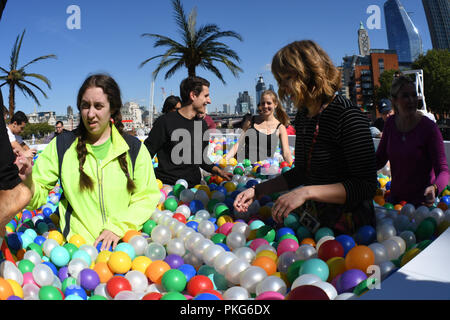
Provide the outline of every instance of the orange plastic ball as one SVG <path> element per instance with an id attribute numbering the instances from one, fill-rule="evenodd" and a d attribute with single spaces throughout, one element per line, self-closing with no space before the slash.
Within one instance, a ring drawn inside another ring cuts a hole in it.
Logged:
<path id="1" fill-rule="evenodd" d="M 4 278 L 0 278 L 0 300 L 5 300 L 12 295 L 14 295 L 13 289 L 12 288 L 10 284 Z"/>
<path id="2" fill-rule="evenodd" d="M 145 274 L 149 280 L 150 280 L 154 283 L 159 284 L 161 284 L 162 277 L 166 271 L 167 271 L 171 269 L 169 265 L 169 264 L 164 261 L 160 260 L 155 260 L 148 266 L 145 272 Z"/>
<path id="3" fill-rule="evenodd" d="M 378 205 L 383 206 L 385 204 L 385 200 L 383 196 L 378 195 L 373 198 L 373 199 Z"/>
<path id="4" fill-rule="evenodd" d="M 301 241 L 301 245 L 306 244 L 308 244 L 314 247 L 316 246 L 316 241 L 315 243 L 314 239 L 310 238 L 306 238 Z"/>
<path id="5" fill-rule="evenodd" d="M 359 245 L 354 247 L 349 251 L 345 257 L 345 265 L 347 270 L 354 269 L 358 269 L 366 273 L 369 266 L 374 265 L 375 257 L 373 251 L 368 247 L 363 245 Z"/>
<path id="6" fill-rule="evenodd" d="M 448 208 L 447 204 L 443 202 L 439 202 L 437 206 L 439 208 L 443 210 L 444 211 L 446 211 Z"/>
<path id="7" fill-rule="evenodd" d="M 97 263 L 96 263 L 93 269 L 98 275 L 101 283 L 105 283 L 109 281 L 113 276 L 113 274 L 111 270 L 109 268 L 107 263 L 103 262 L 99 262 Z"/>
<path id="8" fill-rule="evenodd" d="M 403 206 L 399 204 L 396 204 L 394 207 L 394 208 L 396 211 L 400 211 L 401 210 Z"/>
<path id="9" fill-rule="evenodd" d="M 122 239 L 123 241 L 128 243 L 131 238 L 137 235 L 141 235 L 141 232 L 140 232 L 136 230 L 128 230 L 125 234 Z"/>
<path id="10" fill-rule="evenodd" d="M 276 273 L 277 269 L 277 266 L 274 260 L 266 256 L 260 256 L 256 258 L 255 258 L 253 262 L 252 263 L 253 266 L 257 266 L 265 270 L 268 276 L 270 276 Z"/>

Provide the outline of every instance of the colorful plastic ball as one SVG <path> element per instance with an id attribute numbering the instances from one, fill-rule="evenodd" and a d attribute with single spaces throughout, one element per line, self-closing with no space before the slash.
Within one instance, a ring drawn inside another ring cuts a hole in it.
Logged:
<path id="1" fill-rule="evenodd" d="M 194 214 L 198 211 L 204 209 L 204 205 L 202 201 L 198 200 L 192 200 L 189 204 L 189 208 L 192 214 Z"/>
<path id="2" fill-rule="evenodd" d="M 360 244 L 361 245 L 366 245 L 366 246 L 374 242 L 377 238 L 377 233 L 375 229 L 371 226 L 367 225 L 360 227 L 357 231 L 355 238 L 356 243 Z"/>
<path id="3" fill-rule="evenodd" d="M 169 264 L 164 261 L 160 260 L 156 260 L 151 263 L 148 267 L 145 273 L 148 279 L 157 284 L 161 284 L 162 276 L 163 278 L 164 273 L 171 269 L 170 268 Z"/>
<path id="4" fill-rule="evenodd" d="M 52 239 L 56 241 L 60 246 L 64 242 L 64 238 L 62 234 L 59 232 L 55 230 L 51 231 L 50 231 L 48 235 L 48 239 Z"/>
<path id="5" fill-rule="evenodd" d="M 209 277 L 202 275 L 197 275 L 193 277 L 192 277 L 188 283 L 187 284 L 187 291 L 190 295 L 195 297 L 196 296 L 202 292 L 206 290 L 210 290 L 215 288 L 214 287 L 213 283 Z"/>
<path id="6" fill-rule="evenodd" d="M 142 297 L 142 300 L 160 300 L 163 295 L 161 293 L 157 292 L 152 292 L 148 293 Z"/>
<path id="7" fill-rule="evenodd" d="M 56 287 L 50 286 L 44 286 L 40 288 L 39 293 L 39 300 L 63 300 L 62 294 L 61 293 Z"/>
<path id="8" fill-rule="evenodd" d="M 348 252 L 348 251 L 356 245 L 355 241 L 352 237 L 348 235 L 343 234 L 338 236 L 334 239 L 337 241 L 342 245 L 344 252 L 344 257 Z"/>
<path id="9" fill-rule="evenodd" d="M 175 213 L 173 216 L 173 218 L 184 224 L 186 223 L 186 217 L 181 213 Z"/>
<path id="10" fill-rule="evenodd" d="M 89 269 L 84 269 L 79 273 L 78 278 L 78 282 L 81 287 L 86 290 L 90 291 L 94 291 L 97 286 L 100 282 L 100 280 L 99 276 L 95 270 Z"/>
<path id="11" fill-rule="evenodd" d="M 182 294 L 178 292 L 167 292 L 169 293 L 165 293 L 160 299 L 161 300 L 187 300 L 187 298 Z"/>
<path id="12" fill-rule="evenodd" d="M 318 242 L 322 237 L 326 236 L 330 236 L 334 237 L 334 233 L 332 229 L 326 227 L 322 227 L 317 230 L 314 236 L 315 241 Z"/>
<path id="13" fill-rule="evenodd" d="M 431 217 L 428 217 L 423 220 L 420 223 L 415 232 L 416 237 L 418 242 L 419 241 L 426 240 L 431 238 L 431 237 L 434 233 L 436 229 L 436 224 L 435 220 Z"/>
<path id="14" fill-rule="evenodd" d="M 355 287 L 360 283 L 366 279 L 367 279 L 367 275 L 362 271 L 358 269 L 350 269 L 341 274 L 337 282 L 337 289 L 339 294 L 346 292 L 352 292 Z"/>
<path id="15" fill-rule="evenodd" d="M 54 248 L 51 253 L 50 259 L 57 267 L 61 267 L 67 265 L 71 258 L 69 253 L 67 249 L 63 247 L 59 246 L 59 247 Z"/>
<path id="16" fill-rule="evenodd" d="M 64 294 L 66 296 L 66 300 L 68 296 L 74 295 L 78 296 L 84 300 L 87 300 L 87 295 L 85 290 L 78 285 L 70 285 L 65 289 Z"/>
<path id="17" fill-rule="evenodd" d="M 136 256 L 136 255 L 134 247 L 130 244 L 125 242 L 122 242 L 118 244 L 114 250 L 114 252 L 116 252 L 120 251 L 126 253 L 130 258 L 132 261 Z"/>
<path id="18" fill-rule="evenodd" d="M 86 251 L 82 250 L 77 250 L 74 254 L 73 253 L 72 260 L 78 258 L 84 260 L 87 264 L 89 266 L 91 265 L 92 261 L 91 257 Z"/>
<path id="19" fill-rule="evenodd" d="M 69 243 L 71 243 L 75 245 L 79 248 L 81 245 L 86 244 L 86 240 L 80 235 L 74 235 L 69 239 Z"/>
<path id="20" fill-rule="evenodd" d="M 14 292 L 10 284 L 4 279 L 0 277 L 0 300 L 7 300 L 10 296 L 14 295 Z"/>
<path id="21" fill-rule="evenodd" d="M 319 259 L 315 258 L 307 260 L 306 260 L 302 265 L 299 271 L 299 275 L 308 274 L 314 274 L 318 276 L 323 280 L 321 281 L 327 281 L 329 274 L 329 269 L 327 264 L 323 261 Z"/>
<path id="22" fill-rule="evenodd" d="M 337 257 L 343 257 L 344 255 L 344 249 L 340 242 L 336 240 L 328 240 L 321 244 L 321 245 L 318 250 L 318 258 L 326 262 L 327 261 L 332 258 Z"/>
<path id="23" fill-rule="evenodd" d="M 258 248 L 259 247 L 263 245 L 268 245 L 269 243 L 266 239 L 260 238 L 259 238 L 252 240 L 252 241 L 249 247 L 253 250 L 256 251 Z"/>
<path id="24" fill-rule="evenodd" d="M 221 300 L 218 296 L 211 293 L 201 293 L 199 294 L 192 299 L 194 300 Z"/>
<path id="25" fill-rule="evenodd" d="M 164 260 L 170 267 L 170 268 L 175 269 L 179 268 L 180 266 L 184 264 L 184 261 L 182 257 L 178 255 L 174 254 L 170 254 L 166 256 Z"/>
<path id="26" fill-rule="evenodd" d="M 277 248 L 277 252 L 278 256 L 286 252 L 291 251 L 295 252 L 299 247 L 299 246 L 298 242 L 292 239 L 284 239 L 278 244 Z"/>
<path id="27" fill-rule="evenodd" d="M 196 270 L 192 265 L 188 264 L 183 264 L 177 269 L 180 271 L 185 275 L 187 283 L 188 282 L 189 282 L 193 276 L 194 277 L 197 273 Z"/>
<path id="28" fill-rule="evenodd" d="M 124 277 L 120 276 L 115 276 L 109 280 L 106 285 L 106 289 L 108 294 L 113 298 L 120 292 L 125 291 L 132 291 L 132 289 L 131 285 L 128 280 Z"/>
<path id="29" fill-rule="evenodd" d="M 167 210 L 171 210 L 169 211 L 173 212 L 177 209 L 178 205 L 177 200 L 174 198 L 168 197 L 164 202 L 164 208 Z"/>
<path id="30" fill-rule="evenodd" d="M 329 300 L 329 296 L 328 295 L 322 288 L 312 285 L 303 285 L 295 288 L 288 293 L 285 299 L 288 300 Z"/>
<path id="31" fill-rule="evenodd" d="M 126 253 L 122 251 L 116 251 L 111 254 L 111 255 L 108 261 L 108 266 L 113 273 L 125 274 L 125 273 L 129 271 L 131 267 L 132 261 L 129 255 Z"/>
<path id="32" fill-rule="evenodd" d="M 362 245 L 358 245 L 353 248 L 349 251 L 345 257 L 345 263 L 347 270 L 353 269 L 357 269 L 366 272 L 368 267 L 374 264 L 375 260 L 375 256 L 373 252 L 369 247 Z"/>
<path id="33" fill-rule="evenodd" d="M 163 287 L 167 292 L 171 292 L 173 291 L 177 292 L 181 292 L 185 289 L 187 282 L 186 277 L 183 272 L 177 269 L 171 269 L 164 273 L 162 277 L 161 283 Z"/>
<path id="34" fill-rule="evenodd" d="M 94 267 L 93 269 L 97 274 L 101 283 L 107 283 L 114 275 L 105 262 L 97 262 Z"/>
<path id="35" fill-rule="evenodd" d="M 151 220 L 148 220 L 144 223 L 142 231 L 147 234 L 150 235 L 153 229 L 157 225 L 155 221 Z"/>
<path id="36" fill-rule="evenodd" d="M 31 273 L 35 265 L 32 261 L 25 259 L 19 261 L 18 266 L 19 270 L 23 273 L 21 274 L 30 273 Z"/>
<path id="37" fill-rule="evenodd" d="M 277 266 L 276 262 L 272 259 L 268 257 L 264 256 L 261 256 L 257 257 L 253 260 L 252 265 L 255 266 L 259 267 L 266 271 L 267 275 L 270 276 L 274 274 L 277 270 Z"/>
<path id="38" fill-rule="evenodd" d="M 191 228 L 197 232 L 198 231 L 198 227 L 199 223 L 196 221 L 190 220 L 192 221 L 188 221 L 186 224 L 186 226 Z"/>

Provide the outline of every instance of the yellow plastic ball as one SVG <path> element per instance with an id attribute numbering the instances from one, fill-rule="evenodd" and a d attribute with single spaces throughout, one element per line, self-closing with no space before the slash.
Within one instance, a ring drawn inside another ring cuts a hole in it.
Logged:
<path id="1" fill-rule="evenodd" d="M 73 244 L 79 248 L 81 245 L 86 244 L 86 240 L 80 235 L 74 235 L 70 238 L 69 243 Z"/>
<path id="2" fill-rule="evenodd" d="M 48 239 L 52 239 L 56 241 L 59 245 L 62 245 L 64 241 L 64 236 L 59 232 L 55 230 L 51 230 L 48 235 Z"/>
<path id="3" fill-rule="evenodd" d="M 224 185 L 224 186 L 228 193 L 230 193 L 236 190 L 236 185 L 232 182 L 226 182 Z"/>
<path id="4" fill-rule="evenodd" d="M 379 178 L 378 180 L 380 184 L 381 188 L 385 188 L 386 184 L 388 181 L 387 179 L 383 178 Z"/>
<path id="5" fill-rule="evenodd" d="M 211 198 L 211 192 L 208 186 L 204 185 L 197 185 L 194 187 L 198 190 L 202 190 L 205 191 L 209 198 Z"/>
<path id="6" fill-rule="evenodd" d="M 421 252 L 422 251 L 418 248 L 414 248 L 409 250 L 408 250 L 403 256 L 401 260 L 400 266 L 402 267 L 415 257 L 415 256 Z"/>
<path id="7" fill-rule="evenodd" d="M 130 270 L 132 264 L 132 260 L 127 253 L 121 251 L 117 251 L 112 253 L 107 263 L 109 268 L 113 273 L 124 274 Z"/>
<path id="8" fill-rule="evenodd" d="M 224 168 L 227 166 L 227 160 L 225 158 L 221 158 L 223 159 L 220 159 L 218 165 L 219 163 L 219 167 L 223 169 Z"/>
<path id="9" fill-rule="evenodd" d="M 14 280 L 10 279 L 5 279 L 10 285 L 13 291 L 14 295 L 23 299 L 24 297 L 23 289 L 22 288 L 18 282 Z"/>
<path id="10" fill-rule="evenodd" d="M 224 224 L 228 222 L 233 222 L 233 220 L 230 216 L 226 215 L 223 215 L 218 218 L 216 223 L 218 227 L 220 227 Z"/>
<path id="11" fill-rule="evenodd" d="M 97 263 L 102 262 L 107 263 L 109 260 L 112 253 L 112 252 L 107 250 L 103 250 L 98 254 L 95 262 Z"/>
<path id="12" fill-rule="evenodd" d="M 443 196 L 450 195 L 450 190 L 444 190 L 443 195 Z"/>
<path id="13" fill-rule="evenodd" d="M 59 225 L 59 223 L 60 219 L 58 215 L 53 213 L 54 214 L 52 214 L 49 216 L 52 221 L 55 225 Z"/>
<path id="14" fill-rule="evenodd" d="M 248 237 L 248 240 L 252 240 L 256 239 L 257 234 L 257 230 L 251 230 Z"/>
<path id="15" fill-rule="evenodd" d="M 159 189 L 161 190 L 163 186 L 163 184 L 161 180 L 160 179 L 156 179 L 157 184 Z"/>
<path id="16" fill-rule="evenodd" d="M 149 258 L 145 256 L 137 256 L 132 262 L 131 270 L 139 271 L 144 274 L 147 268 L 152 262 L 153 261 Z"/>
<path id="17" fill-rule="evenodd" d="M 234 166 L 238 165 L 237 164 L 237 162 L 236 158 L 232 158 L 228 160 L 229 165 Z"/>
<path id="18" fill-rule="evenodd" d="M 261 256 L 265 256 L 270 258 L 276 262 L 277 262 L 278 257 L 277 254 L 272 251 L 268 250 L 263 250 L 256 254 L 256 258 L 260 257 Z"/>

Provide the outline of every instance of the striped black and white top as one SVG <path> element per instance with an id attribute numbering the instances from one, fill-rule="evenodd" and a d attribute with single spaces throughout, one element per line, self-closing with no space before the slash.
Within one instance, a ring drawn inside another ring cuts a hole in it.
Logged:
<path id="1" fill-rule="evenodd" d="M 296 136 L 295 151 L 295 167 L 283 174 L 291 190 L 302 185 L 321 185 L 339 183 L 344 185 L 347 195 L 346 204 L 354 205 L 358 202 L 372 199 L 375 193 L 377 185 L 376 162 L 375 150 L 370 131 L 368 118 L 349 100 L 341 96 L 337 95 L 331 103 L 325 108 L 321 114 L 311 118 L 307 117 L 307 108 L 298 111 L 295 121 Z M 316 125 L 319 120 L 319 132 L 311 154 L 310 171 L 306 175 L 306 168 Z"/>

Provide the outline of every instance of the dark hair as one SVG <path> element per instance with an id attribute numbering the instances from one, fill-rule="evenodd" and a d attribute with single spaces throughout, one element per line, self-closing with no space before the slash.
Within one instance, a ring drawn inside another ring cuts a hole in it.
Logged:
<path id="1" fill-rule="evenodd" d="M 24 112 L 20 111 L 17 111 L 13 116 L 10 121 L 11 124 L 15 122 L 19 125 L 23 123 L 28 123 L 28 119 Z"/>
<path id="2" fill-rule="evenodd" d="M 182 104 L 181 103 L 181 99 L 177 96 L 171 95 L 165 99 L 162 110 L 162 114 L 163 112 L 164 114 L 169 112 L 174 111 L 175 108 L 178 103 Z"/>
<path id="3" fill-rule="evenodd" d="M 77 107 L 81 114 L 81 100 L 86 90 L 90 88 L 101 88 L 106 96 L 110 105 L 111 118 L 116 128 L 122 136 L 126 133 L 123 132 L 122 116 L 120 110 L 122 106 L 121 94 L 119 86 L 111 76 L 104 74 L 95 74 L 88 77 L 80 87 L 77 98 Z M 86 145 L 87 131 L 82 121 L 81 120 L 77 129 L 78 143 L 76 147 L 79 162 L 80 180 L 80 189 L 83 190 L 87 189 L 92 190 L 93 188 L 93 183 L 91 179 L 84 171 L 83 166 L 85 162 L 87 153 Z M 121 168 L 127 178 L 127 188 L 129 192 L 133 191 L 135 189 L 135 185 L 129 174 L 126 156 L 126 151 L 118 157 L 118 160 Z"/>
<path id="4" fill-rule="evenodd" d="M 187 105 L 192 102 L 190 98 L 190 92 L 194 92 L 197 97 L 201 92 L 203 90 L 203 86 L 210 87 L 210 85 L 209 81 L 203 78 L 195 76 L 193 76 L 185 79 L 181 82 L 180 87 L 180 96 L 182 101 L 182 105 Z"/>
<path id="5" fill-rule="evenodd" d="M 55 124 L 55 126 L 59 124 L 61 124 L 63 127 L 63 122 L 59 120 L 59 122 L 58 120 Z"/>

